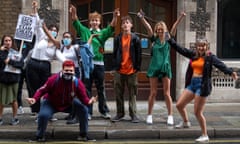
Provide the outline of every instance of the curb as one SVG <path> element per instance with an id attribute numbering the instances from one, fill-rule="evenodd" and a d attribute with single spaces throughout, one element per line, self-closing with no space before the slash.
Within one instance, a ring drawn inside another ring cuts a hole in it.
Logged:
<path id="1" fill-rule="evenodd" d="M 183 129 L 185 130 L 179 129 L 167 129 L 159 130 L 153 129 L 145 130 L 141 129 L 121 130 L 105 130 L 107 129 L 99 130 L 93 130 L 89 131 L 89 136 L 94 138 L 98 140 L 109 139 L 135 139 L 133 140 L 146 138 L 149 139 L 190 139 L 199 137 L 201 133 L 200 129 L 197 129 L 194 128 L 190 129 Z M 14 129 L 13 130 L 7 129 L 0 129 L 0 139 L 28 139 L 33 138 L 37 130 L 33 129 L 20 129 L 22 130 Z M 46 133 L 46 137 L 49 139 L 60 140 L 73 140 L 77 138 L 79 131 L 80 130 L 74 129 L 75 130 L 57 128 L 55 129 L 48 129 Z M 239 138 L 240 134 L 240 128 L 209 128 L 208 130 L 208 134 L 210 138 Z"/>

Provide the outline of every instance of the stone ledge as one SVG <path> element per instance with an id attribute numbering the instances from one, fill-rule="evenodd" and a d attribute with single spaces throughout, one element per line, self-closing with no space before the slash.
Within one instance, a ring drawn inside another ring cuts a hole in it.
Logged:
<path id="1" fill-rule="evenodd" d="M 100 140 L 101 139 L 140 139 L 144 138 L 149 139 L 167 139 L 172 138 L 170 139 L 189 138 L 194 138 L 199 136 L 201 132 L 200 129 L 190 129 L 178 130 L 176 129 L 170 130 L 165 129 L 161 130 L 151 129 L 153 130 L 134 129 L 128 130 L 108 130 L 105 129 L 96 131 L 93 130 L 89 131 L 89 136 L 93 137 Z M 22 130 L 14 129 L 0 129 L 0 139 L 28 139 L 33 138 L 36 131 L 35 129 L 29 129 L 31 128 L 27 129 L 20 129 Z M 76 139 L 78 135 L 79 131 L 78 130 L 74 130 L 60 129 L 61 128 L 57 129 L 48 130 L 46 134 L 46 137 L 50 139 L 59 140 L 69 140 Z M 235 138 L 239 137 L 240 133 L 240 128 L 210 128 L 209 127 L 208 132 L 210 138 L 221 138 L 225 137 L 230 138 Z"/>

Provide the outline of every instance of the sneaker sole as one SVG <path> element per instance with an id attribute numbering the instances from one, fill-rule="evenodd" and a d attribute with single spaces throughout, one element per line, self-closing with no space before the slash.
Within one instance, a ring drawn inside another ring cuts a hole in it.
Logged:
<path id="1" fill-rule="evenodd" d="M 191 127 L 185 127 L 187 126 L 183 127 L 177 127 L 175 126 L 176 129 L 186 129 Z"/>
<path id="2" fill-rule="evenodd" d="M 10 125 L 14 125 L 12 126 L 17 125 L 20 123 L 18 122 L 16 123 L 10 123 Z"/>
<path id="3" fill-rule="evenodd" d="M 154 123 L 152 122 L 147 122 L 146 120 L 146 124 L 151 125 Z"/>
<path id="4" fill-rule="evenodd" d="M 110 120 L 113 122 L 118 122 L 124 119 L 122 118 L 124 117 L 121 118 L 117 120 Z"/>
<path id="5" fill-rule="evenodd" d="M 111 117 L 101 116 L 102 118 L 107 119 L 111 119 Z"/>
<path id="6" fill-rule="evenodd" d="M 173 126 L 175 124 L 173 123 L 167 122 L 167 125 Z"/>

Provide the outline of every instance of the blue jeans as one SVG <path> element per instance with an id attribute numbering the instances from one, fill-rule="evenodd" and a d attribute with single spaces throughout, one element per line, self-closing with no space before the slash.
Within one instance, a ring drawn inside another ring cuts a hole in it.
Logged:
<path id="1" fill-rule="evenodd" d="M 48 124 L 49 119 L 53 116 L 54 113 L 58 112 L 50 103 L 47 99 L 45 99 L 41 101 L 41 105 L 39 114 L 38 115 L 38 124 L 36 136 L 39 137 L 43 137 L 45 136 L 45 132 Z M 76 114 L 79 118 L 79 127 L 80 131 L 79 135 L 82 136 L 86 136 L 88 131 L 88 111 L 87 106 L 84 105 L 78 98 L 74 98 L 73 101 L 73 105 L 76 109 Z M 70 113 L 72 108 L 71 104 L 69 107 L 62 112 Z"/>
<path id="2" fill-rule="evenodd" d="M 191 83 L 185 88 L 187 89 L 193 93 L 198 96 L 200 96 L 201 92 L 201 87 L 202 77 L 194 77 L 191 79 Z"/>
<path id="3" fill-rule="evenodd" d="M 90 74 L 90 78 L 88 79 L 84 79 L 84 81 L 87 91 L 87 93 L 90 99 L 92 96 L 92 84 L 94 80 L 95 85 L 97 89 L 98 101 L 98 108 L 100 113 L 104 114 L 108 112 L 109 112 L 109 110 L 106 103 L 106 98 L 104 86 L 104 74 L 105 76 L 104 69 L 104 65 L 94 65 L 94 69 L 92 73 Z M 92 115 L 93 111 L 92 105 L 91 104 L 88 108 L 89 110 L 89 114 Z"/>

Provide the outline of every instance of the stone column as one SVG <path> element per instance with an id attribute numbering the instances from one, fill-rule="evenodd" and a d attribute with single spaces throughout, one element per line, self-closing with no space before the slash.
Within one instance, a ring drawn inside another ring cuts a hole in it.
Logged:
<path id="1" fill-rule="evenodd" d="M 178 10 L 178 16 L 180 15 L 181 11 L 185 10 L 186 14 L 185 18 L 177 28 L 177 42 L 181 45 L 187 48 L 195 48 L 195 43 L 197 38 L 204 37 L 206 37 L 209 42 L 211 51 L 216 54 L 216 45 L 217 17 L 216 0 L 179 0 L 178 3 L 177 12 Z M 189 60 L 182 56 L 178 54 L 177 55 L 177 62 L 176 91 L 176 98 L 178 99 L 179 95 L 180 95 L 184 88 L 186 70 L 189 62 Z"/>

